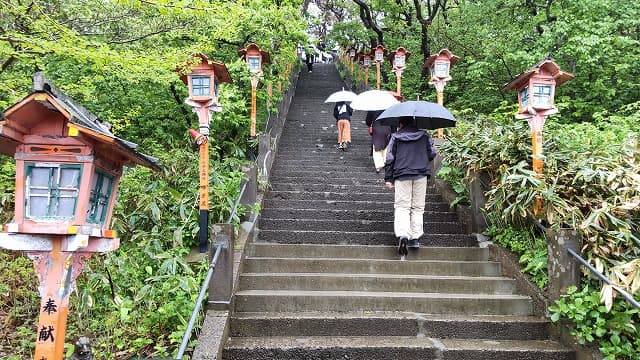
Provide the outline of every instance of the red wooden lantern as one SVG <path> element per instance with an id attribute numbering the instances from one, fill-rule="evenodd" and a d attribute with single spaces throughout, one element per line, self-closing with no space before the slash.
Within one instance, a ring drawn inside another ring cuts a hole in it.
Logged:
<path id="1" fill-rule="evenodd" d="M 41 301 L 34 359 L 61 359 L 63 355 L 70 293 L 74 290 L 76 277 L 81 273 L 83 260 L 95 253 L 112 251 L 120 247 L 116 232 L 109 229 L 118 186 L 124 166 L 139 165 L 157 169 L 156 159 L 136 151 L 137 145 L 114 136 L 109 126 L 54 87 L 40 72 L 34 75 L 34 87 L 32 93 L 6 110 L 0 125 L 0 153 L 14 157 L 16 161 L 15 196 L 15 210 L 12 222 L 3 226 L 0 236 L 0 247 L 11 250 L 25 251 L 33 260 L 40 284 L 39 289 Z"/>
<path id="2" fill-rule="evenodd" d="M 270 63 L 270 54 L 266 51 L 261 50 L 255 43 L 251 43 L 245 48 L 238 51 L 238 55 L 245 60 L 249 68 L 252 73 L 261 74 L 263 64 Z"/>
<path id="3" fill-rule="evenodd" d="M 404 70 L 406 67 L 406 61 L 411 54 L 403 47 L 398 47 L 397 49 L 389 54 L 389 60 L 391 61 L 394 71 L 399 70 Z"/>
<path id="4" fill-rule="evenodd" d="M 575 75 L 562 71 L 556 63 L 549 59 L 545 59 L 533 67 L 522 73 L 517 75 L 513 80 L 502 87 L 502 90 L 516 90 L 518 93 L 519 111 L 518 118 L 527 118 L 541 112 L 550 115 L 557 112 L 554 102 L 555 92 L 555 88 L 565 82 L 572 79 Z"/>
<path id="5" fill-rule="evenodd" d="M 451 80 L 450 73 L 450 68 L 454 66 L 457 61 L 460 60 L 458 56 L 452 54 L 447 48 L 441 50 L 437 53 L 431 56 L 427 59 L 423 65 L 424 68 L 428 68 L 430 70 L 431 78 L 431 84 L 439 81 L 446 81 Z"/>
<path id="6" fill-rule="evenodd" d="M 211 101 L 217 105 L 218 103 L 218 96 L 219 84 L 223 82 L 232 83 L 232 80 L 224 63 L 218 62 L 211 60 L 204 54 L 200 53 L 190 55 L 192 56 L 183 65 L 184 69 L 179 69 L 181 80 L 188 85 L 189 96 L 188 100 L 201 103 L 205 103 Z"/>
<path id="7" fill-rule="evenodd" d="M 383 62 L 384 58 L 384 55 L 386 51 L 386 49 L 384 46 L 380 45 L 378 45 L 374 50 L 374 58 L 375 62 L 379 63 Z"/>

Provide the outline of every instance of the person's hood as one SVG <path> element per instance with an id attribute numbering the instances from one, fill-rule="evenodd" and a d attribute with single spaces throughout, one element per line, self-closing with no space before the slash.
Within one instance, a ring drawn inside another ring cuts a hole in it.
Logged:
<path id="1" fill-rule="evenodd" d="M 422 137 L 427 135 L 424 131 L 420 130 L 406 129 L 410 131 L 403 131 L 403 129 L 401 129 L 401 130 L 395 133 L 395 138 L 399 141 L 414 141 L 419 139 Z"/>

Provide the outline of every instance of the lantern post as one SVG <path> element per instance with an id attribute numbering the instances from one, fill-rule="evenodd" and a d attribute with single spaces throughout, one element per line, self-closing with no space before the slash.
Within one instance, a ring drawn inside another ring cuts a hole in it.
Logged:
<path id="1" fill-rule="evenodd" d="M 402 74 L 406 66 L 406 61 L 410 54 L 404 47 L 398 47 L 395 51 L 391 52 L 389 56 L 392 66 L 392 70 L 396 75 L 397 84 L 396 91 L 401 96 L 401 82 Z"/>
<path id="2" fill-rule="evenodd" d="M 209 194 L 209 135 L 211 114 L 222 111 L 218 99 L 219 84 L 223 82 L 232 83 L 232 80 L 224 64 L 209 59 L 205 54 L 198 53 L 192 55 L 183 66 L 178 69 L 181 79 L 188 86 L 189 96 L 184 102 L 191 107 L 193 112 L 197 114 L 199 123 L 199 131 L 190 129 L 189 133 L 199 147 L 199 253 L 207 253 L 208 245 Z"/>
<path id="3" fill-rule="evenodd" d="M 386 49 L 381 45 L 379 45 L 375 48 L 374 53 L 374 60 L 376 64 L 376 86 L 377 90 L 380 90 L 381 78 L 381 63 L 383 62 Z"/>
<path id="4" fill-rule="evenodd" d="M 59 90 L 39 72 L 34 75 L 33 93 L 4 111 L 4 117 L 0 123 L 0 153 L 15 158 L 16 164 L 14 217 L 11 223 L 3 225 L 0 234 L 0 247 L 8 250 L 23 251 L 33 260 L 39 283 L 40 304 L 34 356 L 35 360 L 63 360 L 70 294 L 75 290 L 77 276 L 81 273 L 84 261 L 95 253 L 102 253 L 119 249 L 120 241 L 115 231 L 109 228 L 118 187 L 124 166 L 142 165 L 159 171 L 156 159 L 135 151 L 137 145 L 118 138 L 111 133 L 109 124 L 103 122 Z"/>
<path id="5" fill-rule="evenodd" d="M 437 102 L 439 105 L 443 105 L 443 100 L 444 88 L 447 82 L 452 79 L 450 75 L 450 68 L 459 60 L 458 56 L 452 54 L 447 48 L 441 50 L 436 54 L 430 56 L 423 65 L 424 68 L 428 68 L 430 72 L 430 83 L 434 85 L 436 89 L 437 98 Z M 438 138 L 443 138 L 444 132 L 442 128 L 437 129 Z"/>
<path id="6" fill-rule="evenodd" d="M 526 119 L 530 127 L 532 142 L 532 167 L 535 173 L 540 177 L 543 173 L 543 135 L 542 130 L 547 116 L 558 113 L 558 109 L 555 107 L 554 100 L 556 87 L 573 78 L 574 75 L 561 70 L 557 64 L 548 57 L 523 73 L 517 75 L 512 81 L 506 84 L 500 89 L 504 90 L 517 90 L 519 107 L 518 114 L 515 115 L 516 119 Z M 541 214 L 541 202 L 537 200 L 535 214 Z"/>
<path id="7" fill-rule="evenodd" d="M 262 67 L 264 63 L 270 63 L 270 58 L 269 53 L 260 49 L 255 43 L 251 43 L 244 49 L 238 50 L 238 55 L 243 59 L 244 59 L 252 75 L 251 80 L 252 89 L 251 94 L 250 132 L 251 144 L 256 135 L 256 124 L 257 102 L 257 86 L 260 78 L 263 74 Z M 249 155 L 251 160 L 255 160 L 255 153 L 252 145 Z"/>
<path id="8" fill-rule="evenodd" d="M 350 47 L 348 50 L 348 55 L 350 62 L 350 71 L 353 77 L 354 69 L 354 64 L 356 60 L 356 53 L 357 51 L 355 47 Z"/>
<path id="9" fill-rule="evenodd" d="M 365 89 L 369 88 L 368 87 L 369 71 L 369 69 L 371 65 L 371 60 L 372 58 L 370 54 L 362 54 L 361 58 L 362 60 L 362 64 L 364 68 L 364 79 Z"/>

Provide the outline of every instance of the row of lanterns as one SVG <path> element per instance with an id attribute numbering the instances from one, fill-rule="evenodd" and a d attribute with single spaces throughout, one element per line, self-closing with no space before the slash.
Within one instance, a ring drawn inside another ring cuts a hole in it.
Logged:
<path id="1" fill-rule="evenodd" d="M 511 81 L 503 86 L 501 91 L 516 90 L 519 104 L 517 119 L 526 119 L 530 127 L 532 140 L 533 169 L 538 174 L 542 174 L 542 129 L 547 116 L 557 113 L 558 111 L 554 104 L 555 88 L 574 77 L 574 75 L 561 70 L 557 64 L 547 57 L 533 67 L 518 75 Z M 430 73 L 429 83 L 434 85 L 436 92 L 437 103 L 443 105 L 444 86 L 451 79 L 450 70 L 460 58 L 445 48 L 432 55 L 424 62 L 423 67 L 429 69 Z M 365 87 L 367 87 L 368 72 L 372 59 L 376 63 L 377 73 L 377 89 L 380 90 L 380 65 L 384 59 L 386 50 L 382 45 L 378 45 L 370 54 L 359 53 L 355 47 L 348 47 L 345 52 L 351 61 L 353 74 L 353 65 L 357 60 L 365 69 Z M 401 75 L 406 66 L 406 61 L 410 54 L 404 47 L 398 47 L 395 51 L 391 52 L 388 57 L 396 74 L 397 82 L 396 93 L 401 95 Z M 443 129 L 438 129 L 438 137 L 443 138 Z"/>

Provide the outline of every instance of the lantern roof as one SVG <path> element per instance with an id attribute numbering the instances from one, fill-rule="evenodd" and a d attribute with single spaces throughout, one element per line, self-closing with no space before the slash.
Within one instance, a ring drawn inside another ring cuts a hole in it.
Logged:
<path id="1" fill-rule="evenodd" d="M 432 55 L 427 59 L 423 65 L 424 68 L 430 68 L 437 59 L 440 58 L 444 57 L 448 58 L 450 62 L 450 66 L 453 66 L 460 58 L 452 53 L 451 51 L 446 48 L 444 48 L 437 53 Z"/>
<path id="2" fill-rule="evenodd" d="M 556 87 L 567 81 L 573 79 L 574 75 L 570 73 L 562 71 L 558 65 L 548 56 L 540 62 L 531 68 L 519 74 L 511 81 L 501 87 L 501 91 L 519 89 L 524 86 L 527 81 L 533 76 L 539 74 L 551 76 L 556 81 Z"/>
<path id="3" fill-rule="evenodd" d="M 219 82 L 234 83 L 224 63 L 211 60 L 208 56 L 202 53 L 195 53 L 190 56 L 190 59 L 197 57 L 201 59 L 200 64 L 194 66 L 193 69 L 209 69 L 214 71 L 215 76 Z M 185 84 L 189 84 L 188 83 L 187 75 L 188 77 L 189 72 L 185 73 L 179 66 L 177 70 L 180 74 L 180 78 Z M 184 62 L 183 66 L 188 69 L 190 68 L 188 62 Z"/>
<path id="4" fill-rule="evenodd" d="M 0 120 L 0 153 L 10 156 L 14 155 L 17 147 L 25 141 L 23 135 L 27 135 L 30 129 L 38 125 L 42 120 L 41 114 L 52 114 L 64 118 L 67 127 L 76 129 L 79 133 L 97 143 L 103 145 L 111 151 L 118 152 L 123 159 L 124 165 L 139 165 L 159 170 L 157 158 L 137 152 L 138 144 L 116 137 L 111 131 L 111 125 L 103 121 L 55 87 L 52 83 L 47 80 L 41 72 L 37 72 L 34 76 L 33 92 L 22 100 L 5 110 Z M 51 134 L 52 137 L 59 134 Z"/>
<path id="5" fill-rule="evenodd" d="M 263 63 L 270 63 L 271 61 L 269 52 L 262 50 L 259 46 L 254 43 L 250 43 L 246 48 L 242 49 L 237 52 L 240 57 L 244 59 L 248 53 L 255 51 L 259 52 Z"/>
<path id="6" fill-rule="evenodd" d="M 397 53 L 403 52 L 407 60 L 411 54 L 411 53 L 404 48 L 405 47 L 400 46 L 395 50 L 390 52 L 387 57 L 391 62 L 394 59 Z"/>

